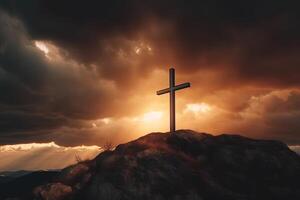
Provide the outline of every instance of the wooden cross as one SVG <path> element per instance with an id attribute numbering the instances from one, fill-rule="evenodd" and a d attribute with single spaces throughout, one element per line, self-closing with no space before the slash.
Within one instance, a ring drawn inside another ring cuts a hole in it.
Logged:
<path id="1" fill-rule="evenodd" d="M 175 85 L 175 70 L 174 68 L 170 68 L 169 71 L 169 88 L 157 91 L 157 95 L 161 95 L 166 93 L 170 93 L 170 133 L 175 132 L 176 128 L 175 130 L 175 91 L 189 87 L 190 87 L 190 83 L 189 82 L 177 85 Z"/>

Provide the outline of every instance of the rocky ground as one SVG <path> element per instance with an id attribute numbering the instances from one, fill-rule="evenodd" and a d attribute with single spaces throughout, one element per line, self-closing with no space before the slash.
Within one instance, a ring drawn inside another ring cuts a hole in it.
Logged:
<path id="1" fill-rule="evenodd" d="M 100 154 L 94 160 L 81 162 L 76 165 L 66 168 L 47 183 L 36 187 L 31 192 L 18 198 L 53 200 L 73 199 L 78 200 L 151 200 L 242 200 L 300 200 L 300 156 L 293 152 L 283 143 L 276 141 L 256 140 L 234 135 L 224 135 L 214 136 L 187 130 L 178 130 L 174 134 L 158 133 L 152 133 L 131 142 L 117 146 L 114 151 L 106 151 Z"/>

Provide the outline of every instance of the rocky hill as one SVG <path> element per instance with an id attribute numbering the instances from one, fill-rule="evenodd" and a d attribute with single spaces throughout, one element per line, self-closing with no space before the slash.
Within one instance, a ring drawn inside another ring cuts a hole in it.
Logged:
<path id="1" fill-rule="evenodd" d="M 131 142 L 117 146 L 114 151 L 106 151 L 98 155 L 94 160 L 82 162 L 64 169 L 53 179 L 49 183 L 36 187 L 30 195 L 25 198 L 52 200 L 73 199 L 96 200 L 162 200 L 166 199 L 175 200 L 281 200 L 285 199 L 292 200 L 300 200 L 300 156 L 293 152 L 283 143 L 276 141 L 256 140 L 236 135 L 221 135 L 217 136 L 186 130 L 179 130 L 172 134 L 160 133 L 152 133 Z"/>

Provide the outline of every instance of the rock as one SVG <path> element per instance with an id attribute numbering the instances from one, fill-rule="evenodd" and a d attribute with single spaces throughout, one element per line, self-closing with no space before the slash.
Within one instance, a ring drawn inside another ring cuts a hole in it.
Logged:
<path id="1" fill-rule="evenodd" d="M 186 130 L 179 130 L 172 134 L 166 133 L 152 133 L 131 142 L 117 146 L 115 150 L 102 152 L 93 160 L 70 167 L 62 171 L 58 179 L 59 183 L 53 183 L 49 185 L 39 187 L 37 194 L 41 199 L 85 199 L 92 200 L 96 199 L 107 200 L 166 200 L 268 200 L 296 200 L 300 199 L 300 156 L 293 152 L 283 143 L 277 141 L 263 140 L 256 140 L 236 135 L 221 135 L 217 136 Z"/>
<path id="2" fill-rule="evenodd" d="M 65 184 L 71 185 L 75 184 L 79 182 L 87 182 L 89 178 L 88 176 L 90 176 L 89 173 L 89 165 L 86 163 L 82 162 L 75 165 L 63 169 L 59 177 L 58 176 L 58 181 L 59 181 Z"/>
<path id="3" fill-rule="evenodd" d="M 69 186 L 65 185 L 61 183 L 51 183 L 44 186 L 37 187 L 34 191 L 34 195 L 40 199 L 51 200 L 62 200 L 68 198 L 72 193 L 72 188 Z"/>

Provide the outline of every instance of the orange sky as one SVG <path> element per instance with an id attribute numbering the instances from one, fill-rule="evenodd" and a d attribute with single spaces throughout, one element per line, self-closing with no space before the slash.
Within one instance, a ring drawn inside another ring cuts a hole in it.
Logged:
<path id="1" fill-rule="evenodd" d="M 144 4 L 134 1 L 129 1 L 127 7 L 116 5 L 109 3 L 95 12 L 92 4 L 82 5 L 63 3 L 58 6 L 57 2 L 42 1 L 37 5 L 31 1 L 29 6 L 14 4 L 0 4 L 0 89 L 0 144 L 46 143 L 53 142 L 64 146 L 95 145 L 102 146 L 107 140 L 117 144 L 125 142 L 154 131 L 169 131 L 169 102 L 168 95 L 157 96 L 155 91 L 168 87 L 168 70 L 172 65 L 176 70 L 176 83 L 191 82 L 191 88 L 176 92 L 176 111 L 177 129 L 191 129 L 212 134 L 231 133 L 257 138 L 278 139 L 290 144 L 299 144 L 300 97 L 299 66 L 299 31 L 294 22 L 298 12 L 294 12 L 292 5 L 284 5 L 287 10 L 280 10 L 281 5 L 261 4 L 260 8 L 253 4 L 241 5 L 237 2 L 219 6 L 212 3 L 202 4 L 196 1 L 182 6 L 179 1 L 174 1 L 170 4 L 151 2 Z M 244 12 L 239 12 L 242 5 Z"/>
<path id="2" fill-rule="evenodd" d="M 290 142 L 294 142 L 293 135 L 298 133 L 293 130 L 285 129 L 286 120 L 293 116 L 297 117 L 297 110 L 291 110 L 297 103 L 300 94 L 298 88 L 292 87 L 274 87 L 244 83 L 244 80 L 234 80 L 240 77 L 227 76 L 228 70 L 221 71 L 213 69 L 200 69 L 192 73 L 187 72 L 180 67 L 176 74 L 176 84 L 188 81 L 192 83 L 191 88 L 176 92 L 176 113 L 177 129 L 191 129 L 212 134 L 231 133 L 240 134 L 251 137 L 286 140 Z M 99 97 L 99 105 L 96 101 L 90 113 L 92 119 L 80 120 L 82 128 L 61 127 L 54 131 L 58 134 L 74 134 L 76 140 L 77 135 L 87 133 L 88 137 L 83 140 L 85 144 L 100 144 L 107 140 L 111 140 L 116 144 L 130 140 L 151 132 L 160 131 L 165 132 L 169 130 L 169 95 L 156 96 L 156 91 L 163 88 L 168 87 L 168 66 L 162 67 L 154 67 L 146 76 L 139 77 L 138 72 L 143 69 L 131 69 L 129 83 L 125 81 L 124 85 L 114 81 L 108 80 L 104 77 L 94 80 L 90 84 L 95 84 L 102 89 L 107 91 L 112 98 L 108 100 L 108 109 L 104 109 L 106 114 L 102 113 L 101 97 Z M 82 79 L 89 79 L 93 76 L 97 76 L 96 72 L 78 64 L 73 60 L 67 60 L 61 53 L 61 48 L 48 41 L 33 41 L 33 47 L 40 51 L 46 61 L 52 63 L 63 63 L 69 73 L 74 73 L 74 77 L 80 75 Z M 131 57 L 131 61 L 143 59 L 143 54 L 150 54 L 155 60 L 154 51 L 150 44 L 145 45 L 141 40 L 140 42 L 131 44 L 128 50 Z M 277 121 L 276 117 L 288 117 L 282 121 Z M 129 58 L 120 58 L 124 63 Z M 142 68 L 139 66 L 131 66 L 135 68 Z M 282 129 L 286 134 L 281 134 Z M 123 77 L 119 75 L 122 81 Z"/>

